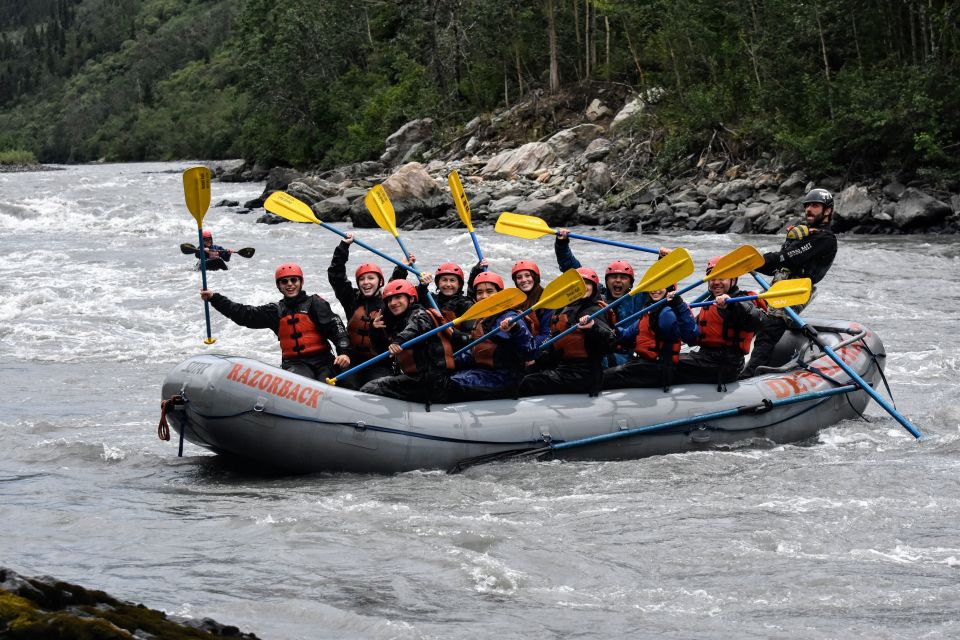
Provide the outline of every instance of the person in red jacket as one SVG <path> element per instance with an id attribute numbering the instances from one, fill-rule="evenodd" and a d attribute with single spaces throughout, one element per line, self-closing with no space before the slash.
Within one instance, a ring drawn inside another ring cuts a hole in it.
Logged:
<path id="1" fill-rule="evenodd" d="M 373 327 L 385 330 L 387 344 L 380 346 L 394 355 L 397 374 L 372 380 L 361 387 L 361 392 L 428 404 L 428 409 L 431 402 L 446 402 L 450 396 L 450 375 L 454 369 L 453 348 L 447 331 L 440 332 L 405 349 L 400 348 L 402 344 L 445 323 L 443 316 L 432 308 L 424 308 L 418 302 L 417 289 L 408 281 L 399 279 L 390 281 L 383 289 L 382 295 L 386 312 L 374 320 Z"/>
<path id="2" fill-rule="evenodd" d="M 544 290 L 541 284 L 541 273 L 538 265 L 530 260 L 520 259 L 512 267 L 511 276 L 517 288 L 526 295 L 526 299 L 519 311 L 525 311 L 539 302 Z M 537 349 L 550 338 L 550 326 L 554 310 L 541 308 L 523 318 L 534 340 Z"/>
<path id="3" fill-rule="evenodd" d="M 708 300 L 714 300 L 715 304 L 701 308 L 697 321 L 699 331 L 698 350 L 680 355 L 676 373 L 675 383 L 716 383 L 719 391 L 724 389 L 725 383 L 735 381 L 744 366 L 745 356 L 749 351 L 754 335 L 763 325 L 764 314 L 762 301 L 745 301 L 728 304 L 727 300 L 736 296 L 754 295 L 754 292 L 740 290 L 737 285 L 737 278 L 708 280 L 709 294 Z M 710 273 L 720 259 L 716 257 L 708 262 L 706 273 Z"/>
<path id="4" fill-rule="evenodd" d="M 302 290 L 304 279 L 302 269 L 295 263 L 283 263 L 275 270 L 275 282 L 283 297 L 279 302 L 256 306 L 237 303 L 220 294 L 207 289 L 201 290 L 200 295 L 222 314 L 237 324 L 254 329 L 270 329 L 279 337 L 282 353 L 281 368 L 319 381 L 334 376 L 336 367 L 345 368 L 350 366 L 350 358 L 346 354 L 349 347 L 349 341 L 341 319 L 333 312 L 328 302 L 318 295 L 308 295 Z M 337 355 L 333 355 L 334 347 Z"/>

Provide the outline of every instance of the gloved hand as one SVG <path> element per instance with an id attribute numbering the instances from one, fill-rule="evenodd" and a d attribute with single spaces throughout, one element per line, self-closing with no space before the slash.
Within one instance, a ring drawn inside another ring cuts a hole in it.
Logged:
<path id="1" fill-rule="evenodd" d="M 788 240 L 802 240 L 810 235 L 810 230 L 805 224 L 788 227 L 786 236 Z"/>

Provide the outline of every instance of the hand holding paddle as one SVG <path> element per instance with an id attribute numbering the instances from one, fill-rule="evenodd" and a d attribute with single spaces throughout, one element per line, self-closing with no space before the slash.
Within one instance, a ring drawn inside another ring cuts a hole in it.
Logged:
<path id="1" fill-rule="evenodd" d="M 482 262 L 484 257 L 480 247 L 472 224 L 470 206 L 466 195 L 464 191 L 457 171 L 453 170 L 448 176 L 448 182 L 459 217 L 466 227 L 473 243 L 478 259 Z"/>
<path id="2" fill-rule="evenodd" d="M 206 167 L 194 167 L 184 171 L 182 175 L 185 201 L 188 209 L 197 222 L 199 243 L 203 246 L 203 219 L 210 205 L 211 193 L 210 185 L 211 175 L 210 170 Z M 204 307 L 206 326 L 206 335 L 205 344 L 212 344 L 216 341 L 211 334 L 211 326 L 209 304 L 205 299 Z M 205 252 L 200 252 L 200 260 L 202 279 L 202 288 L 207 289 Z"/>
<path id="3" fill-rule="evenodd" d="M 236 250 L 227 249 L 228 252 L 237 254 L 245 258 L 251 258 L 255 253 L 255 248 L 249 247 Z M 198 251 L 197 247 L 189 243 L 182 243 L 179 248 L 183 254 L 187 254 L 198 255 Z"/>
<path id="4" fill-rule="evenodd" d="M 653 264 L 644 275 L 640 283 L 629 292 L 602 308 L 587 317 L 589 322 L 625 301 L 630 297 L 640 292 L 664 289 L 669 286 L 676 283 L 692 274 L 694 269 L 694 264 L 687 250 L 683 248 L 678 248 Z M 541 350 L 588 323 L 582 322 L 572 326 L 540 345 Z M 660 302 L 666 302 L 666 298 Z"/>
<path id="5" fill-rule="evenodd" d="M 742 245 L 721 258 L 708 275 L 694 283 L 678 291 L 675 295 L 681 295 L 703 284 L 709 280 L 735 278 L 745 274 L 754 269 L 758 268 L 764 264 L 764 258 L 755 248 L 749 245 Z M 616 326 L 621 328 L 635 321 L 642 315 L 667 304 L 668 300 L 666 297 L 618 321 Z M 675 251 L 666 255 L 672 255 Z"/>
<path id="6" fill-rule="evenodd" d="M 514 308 L 522 304 L 526 298 L 525 294 L 516 288 L 508 288 L 497 293 L 474 304 L 461 316 L 439 326 L 399 345 L 400 350 L 406 349 L 442 331 L 467 321 L 483 318 Z M 337 380 L 352 374 L 370 365 L 394 354 L 388 350 L 332 378 L 327 378 L 326 382 L 331 385 L 335 385 Z"/>
<path id="7" fill-rule="evenodd" d="M 534 239 L 549 235 L 558 235 L 559 231 L 552 228 L 541 218 L 507 212 L 503 212 L 499 216 L 495 226 L 495 232 L 525 239 Z M 571 238 L 575 238 L 622 248 L 656 254 L 660 253 L 659 249 L 640 246 L 569 232 L 566 235 Z"/>
<path id="8" fill-rule="evenodd" d="M 574 269 L 570 269 L 562 274 L 545 287 L 538 302 L 509 321 L 511 326 L 519 322 L 522 318 L 539 309 L 545 308 L 552 309 L 559 309 L 581 298 L 586 290 L 586 286 L 580 274 Z M 488 339 L 502 329 L 499 326 L 457 351 L 454 355 L 458 355 L 471 349 L 478 344 Z"/>
<path id="9" fill-rule="evenodd" d="M 353 238 L 352 242 L 362 247 L 401 268 L 405 269 L 420 277 L 424 275 L 413 268 L 357 239 L 334 227 L 319 220 L 309 205 L 293 196 L 284 192 L 277 191 L 270 195 L 264 203 L 264 208 L 268 211 L 293 222 L 316 224 L 344 238 Z"/>

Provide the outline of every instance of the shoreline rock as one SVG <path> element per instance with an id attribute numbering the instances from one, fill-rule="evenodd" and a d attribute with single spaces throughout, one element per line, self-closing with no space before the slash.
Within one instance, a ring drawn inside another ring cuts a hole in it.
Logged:
<path id="1" fill-rule="evenodd" d="M 118 600 L 101 591 L 91 590 L 50 577 L 26 577 L 10 569 L 0 567 L 0 636 L 11 639 L 24 638 L 72 639 L 85 637 L 106 639 L 117 638 L 197 639 L 230 637 L 255 640 L 257 635 L 242 632 L 235 626 L 221 624 L 209 618 L 191 619 L 177 617 L 137 604 Z"/>

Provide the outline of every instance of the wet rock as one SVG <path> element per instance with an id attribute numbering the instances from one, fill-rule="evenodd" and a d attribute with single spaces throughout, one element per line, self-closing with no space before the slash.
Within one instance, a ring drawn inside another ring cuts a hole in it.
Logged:
<path id="1" fill-rule="evenodd" d="M 945 218 L 953 213 L 950 205 L 938 200 L 918 189 L 909 186 L 903 192 L 897 204 L 894 216 L 894 221 L 900 229 L 908 230 L 923 226 L 931 226 L 941 223 Z"/>
<path id="2" fill-rule="evenodd" d="M 331 197 L 312 205 L 312 209 L 321 221 L 342 221 L 347 217 L 351 209 L 351 202 L 346 198 L 342 196 Z"/>
<path id="3" fill-rule="evenodd" d="M 236 207 L 240 205 L 239 201 L 226 199 L 222 199 L 215 204 L 214 207 Z"/>

